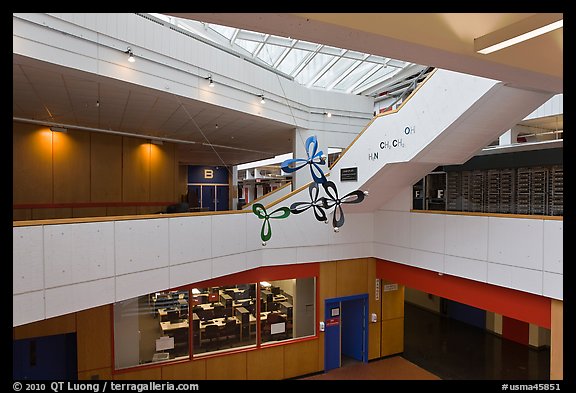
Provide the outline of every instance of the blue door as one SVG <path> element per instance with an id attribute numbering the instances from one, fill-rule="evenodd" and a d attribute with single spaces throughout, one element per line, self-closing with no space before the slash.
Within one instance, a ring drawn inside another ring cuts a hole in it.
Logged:
<path id="1" fill-rule="evenodd" d="M 227 186 L 216 186 L 216 209 L 214 210 L 220 211 L 224 211 L 229 210 L 229 187 Z"/>
<path id="2" fill-rule="evenodd" d="M 330 301 L 328 300 L 325 301 L 325 330 L 324 337 L 325 341 L 324 345 L 325 349 L 325 371 L 340 367 L 341 363 L 340 346 L 340 300 L 335 299 Z"/>
<path id="3" fill-rule="evenodd" d="M 325 314 L 324 318 L 325 328 L 324 338 L 325 358 L 325 371 L 341 367 L 341 356 L 345 355 L 364 362 L 368 362 L 368 336 L 367 332 L 368 318 L 367 314 L 368 300 L 368 294 L 363 294 L 325 300 Z"/>
<path id="4" fill-rule="evenodd" d="M 215 211 L 215 190 L 216 186 L 208 185 L 202 185 L 201 188 L 202 200 L 201 198 L 202 204 L 202 208 L 205 210 L 211 211 Z"/>
<path id="5" fill-rule="evenodd" d="M 365 347 L 364 346 L 365 333 L 366 329 L 365 322 L 365 305 L 366 299 L 355 299 L 341 302 L 342 323 L 341 324 L 341 354 L 360 361 L 364 360 Z"/>
<path id="6" fill-rule="evenodd" d="M 13 380 L 77 380 L 77 357 L 76 334 L 73 333 L 18 340 L 13 340 Z"/>

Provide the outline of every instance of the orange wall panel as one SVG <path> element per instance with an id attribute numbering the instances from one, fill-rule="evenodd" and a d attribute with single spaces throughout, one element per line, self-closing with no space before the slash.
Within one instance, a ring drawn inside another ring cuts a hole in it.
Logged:
<path id="1" fill-rule="evenodd" d="M 53 133 L 53 171 L 54 193 L 54 203 L 85 202 L 90 200 L 90 134 L 84 131 L 68 130 L 68 133 Z"/>
<path id="2" fill-rule="evenodd" d="M 100 133 L 91 133 L 90 173 L 91 191 L 90 202 L 117 202 L 122 200 L 122 136 Z"/>
<path id="3" fill-rule="evenodd" d="M 47 127 L 13 122 L 13 127 L 13 204 L 42 203 L 49 203 L 53 202 L 52 162 L 52 133 Z"/>
<path id="4" fill-rule="evenodd" d="M 400 353 L 404 351 L 404 317 L 401 318 L 382 320 L 381 343 L 381 355 L 382 357 Z"/>
<path id="5" fill-rule="evenodd" d="M 161 368 L 144 368 L 146 369 L 136 370 L 114 374 L 113 377 L 114 380 L 161 380 Z"/>
<path id="6" fill-rule="evenodd" d="M 252 380 L 278 380 L 284 378 L 284 346 L 276 346 L 269 348 L 265 348 L 255 351 L 251 351 L 247 353 L 247 379 Z"/>
<path id="7" fill-rule="evenodd" d="M 180 195 L 175 195 L 174 192 L 177 172 L 175 172 L 174 164 L 175 160 L 175 145 L 171 143 L 165 143 L 161 145 L 150 144 L 150 201 L 169 201 L 180 202 Z"/>
<path id="8" fill-rule="evenodd" d="M 167 380 L 206 380 L 206 364 L 205 360 L 195 360 L 164 366 L 162 368 L 162 379 Z"/>
<path id="9" fill-rule="evenodd" d="M 129 202 L 142 201 L 146 202 L 150 201 L 150 156 L 151 144 L 144 139 L 123 137 L 123 158 L 122 177 L 123 181 L 122 198 L 122 202 Z"/>
<path id="10" fill-rule="evenodd" d="M 367 282 L 367 259 L 353 259 L 351 260 L 337 261 L 337 273 L 336 277 L 337 283 L 337 296 L 339 297 L 365 293 L 368 293 Z"/>
<path id="11" fill-rule="evenodd" d="M 318 340 L 310 340 L 284 346 L 284 378 L 290 378 L 317 372 L 323 370 L 318 367 L 317 357 L 318 351 Z"/>
<path id="12" fill-rule="evenodd" d="M 49 208 L 41 209 L 43 208 L 36 209 L 36 208 L 32 210 L 32 219 L 35 220 L 51 219 L 68 218 L 72 217 L 72 208 Z"/>
<path id="13" fill-rule="evenodd" d="M 90 309 L 76 313 L 77 317 L 77 341 L 78 363 L 78 372 L 88 371 L 93 369 L 108 368 L 112 368 L 112 335 L 111 328 L 112 324 L 111 315 L 111 304 Z"/>
<path id="14" fill-rule="evenodd" d="M 552 300 L 551 309 L 551 326 L 550 369 L 550 380 L 563 380 L 563 305 L 563 301 L 556 300 Z"/>
<path id="15" fill-rule="evenodd" d="M 214 357 L 215 358 L 206 359 L 206 379 L 211 380 L 244 380 L 247 378 L 246 367 L 246 353 L 233 354 L 233 355 Z"/>

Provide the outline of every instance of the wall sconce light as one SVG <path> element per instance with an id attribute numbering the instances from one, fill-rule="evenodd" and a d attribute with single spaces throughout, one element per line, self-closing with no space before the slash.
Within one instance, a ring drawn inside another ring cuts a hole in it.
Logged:
<path id="1" fill-rule="evenodd" d="M 260 94 L 257 96 L 261 98 L 260 102 L 261 104 L 265 104 L 265 98 L 263 93 L 261 94 Z"/>
<path id="2" fill-rule="evenodd" d="M 333 115 L 332 114 L 331 112 L 324 112 L 324 115 L 329 118 Z"/>
<path id="3" fill-rule="evenodd" d="M 211 75 L 207 76 L 209 77 L 203 78 L 209 81 L 209 85 L 210 87 L 214 87 L 214 82 Z"/>
<path id="4" fill-rule="evenodd" d="M 128 61 L 132 63 L 136 62 L 134 56 L 130 47 L 128 47 L 126 51 L 124 53 L 128 54 Z"/>
<path id="5" fill-rule="evenodd" d="M 563 27 L 563 19 L 562 14 L 537 14 L 535 16 L 525 19 L 496 31 L 474 39 L 474 48 L 477 53 L 484 54 L 488 54 L 536 37 Z"/>
<path id="6" fill-rule="evenodd" d="M 58 132 L 67 133 L 67 129 L 63 127 L 59 127 L 54 126 L 50 127 L 50 129 L 52 132 Z"/>
<path id="7" fill-rule="evenodd" d="M 163 141 L 161 140 L 152 139 L 151 142 L 152 144 L 159 145 L 163 145 Z"/>

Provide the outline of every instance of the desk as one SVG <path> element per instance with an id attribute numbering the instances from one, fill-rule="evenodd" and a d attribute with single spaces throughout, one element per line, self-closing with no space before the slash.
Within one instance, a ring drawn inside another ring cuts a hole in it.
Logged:
<path id="1" fill-rule="evenodd" d="M 200 307 L 204 310 L 213 310 L 214 308 L 215 307 L 211 304 L 213 303 L 204 303 L 206 304 L 202 304 L 196 305 L 196 307 Z M 225 306 L 222 303 L 218 302 L 216 303 L 213 304 L 215 305 L 219 305 L 223 307 Z"/>
<path id="2" fill-rule="evenodd" d="M 160 322 L 160 325 L 163 332 L 166 333 L 176 330 L 180 329 L 189 328 L 189 324 L 188 320 L 185 320 L 180 322 L 174 323 L 168 322 Z"/>

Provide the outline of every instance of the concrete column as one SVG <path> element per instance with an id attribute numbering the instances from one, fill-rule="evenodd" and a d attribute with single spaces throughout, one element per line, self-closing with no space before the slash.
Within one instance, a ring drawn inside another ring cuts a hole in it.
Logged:
<path id="1" fill-rule="evenodd" d="M 238 208 L 238 201 L 239 197 L 238 192 L 238 166 L 233 166 L 232 169 L 231 188 L 230 192 L 231 200 L 231 210 L 237 210 Z"/>
<path id="2" fill-rule="evenodd" d="M 502 134 L 499 138 L 499 145 L 509 145 L 517 142 L 518 131 L 514 130 L 515 129 L 511 129 Z"/>

